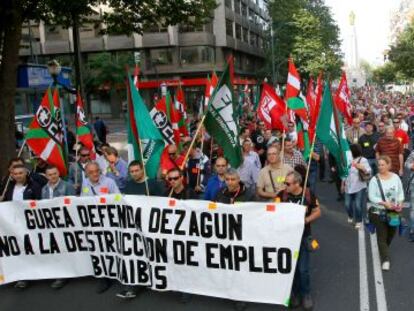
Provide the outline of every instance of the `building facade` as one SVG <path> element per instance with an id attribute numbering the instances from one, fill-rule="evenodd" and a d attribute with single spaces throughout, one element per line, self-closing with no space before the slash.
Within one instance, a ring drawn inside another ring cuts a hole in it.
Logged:
<path id="1" fill-rule="evenodd" d="M 156 82 L 141 85 L 148 90 L 143 92 L 146 99 L 152 98 L 159 90 L 155 87 L 166 81 L 197 79 L 204 78 L 214 70 L 218 72 L 222 71 L 226 63 L 226 59 L 232 54 L 234 61 L 235 76 L 243 79 L 247 83 L 255 83 L 257 71 L 263 67 L 265 55 L 264 51 L 268 33 L 269 17 L 267 9 L 267 0 L 221 0 L 214 12 L 214 16 L 210 22 L 199 27 L 184 25 L 169 26 L 165 28 L 157 25 L 145 30 L 142 35 L 134 34 L 130 36 L 110 35 L 103 35 L 99 32 L 104 25 L 84 25 L 80 30 L 80 37 L 83 62 L 87 65 L 88 59 L 97 53 L 103 52 L 120 53 L 133 53 L 139 60 L 141 71 L 140 81 L 145 82 Z M 49 26 L 41 22 L 34 24 L 24 26 L 23 35 L 24 41 L 20 52 L 21 56 L 29 61 L 45 62 L 49 59 L 56 57 L 67 57 L 70 63 L 74 50 L 72 30 Z M 183 86 L 189 101 L 197 101 L 199 96 L 204 93 L 204 85 L 197 85 L 191 84 L 188 88 L 184 82 Z M 95 109 L 94 113 L 107 113 L 108 109 L 100 105 L 92 105 Z M 96 8 L 97 19 L 102 12 L 103 8 Z"/>

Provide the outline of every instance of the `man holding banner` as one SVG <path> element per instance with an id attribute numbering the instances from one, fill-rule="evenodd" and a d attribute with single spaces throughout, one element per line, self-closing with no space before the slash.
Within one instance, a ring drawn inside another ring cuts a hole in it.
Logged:
<path id="1" fill-rule="evenodd" d="M 289 173 L 286 177 L 285 183 L 286 189 L 278 193 L 277 198 L 278 202 L 287 202 L 306 205 L 307 209 L 305 219 L 305 228 L 302 238 L 296 270 L 293 283 L 290 305 L 292 307 L 298 307 L 302 303 L 303 308 L 306 310 L 312 310 L 313 306 L 313 302 L 310 292 L 309 253 L 312 249 L 314 247 L 311 234 L 311 228 L 310 224 L 321 216 L 321 212 L 317 198 L 316 198 L 306 186 L 302 186 L 303 182 L 302 176 L 298 172 L 294 171 Z"/>

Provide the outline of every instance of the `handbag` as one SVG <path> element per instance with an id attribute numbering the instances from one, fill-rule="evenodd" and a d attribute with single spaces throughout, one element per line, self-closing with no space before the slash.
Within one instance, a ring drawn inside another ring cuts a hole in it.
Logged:
<path id="1" fill-rule="evenodd" d="M 401 217 L 399 213 L 394 211 L 390 211 L 386 210 L 382 218 L 380 214 L 380 219 L 385 222 L 391 227 L 399 227 L 401 224 Z M 382 186 L 381 182 L 378 176 L 379 175 L 374 176 L 376 177 L 377 182 L 381 195 L 383 201 L 385 202 L 386 200 Z"/>
<path id="2" fill-rule="evenodd" d="M 371 176 L 371 174 L 370 173 L 366 173 L 363 171 L 358 169 L 359 178 L 361 182 L 368 182 L 370 180 Z M 361 156 L 357 162 L 359 164 L 361 162 L 362 158 Z"/>

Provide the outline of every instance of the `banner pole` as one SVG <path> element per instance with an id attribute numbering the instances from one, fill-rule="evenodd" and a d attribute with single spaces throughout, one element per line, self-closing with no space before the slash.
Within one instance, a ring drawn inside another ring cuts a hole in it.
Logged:
<path id="1" fill-rule="evenodd" d="M 308 160 L 306 173 L 304 181 L 303 193 L 302 194 L 301 204 L 302 206 L 304 201 L 305 195 L 305 194 L 307 187 L 307 183 L 309 175 L 310 166 L 312 159 L 312 154 L 313 154 L 316 137 L 316 133 L 315 135 L 313 135 L 312 143 L 310 151 L 309 158 Z"/>
<path id="2" fill-rule="evenodd" d="M 202 160 L 202 156 L 199 160 L 199 165 L 200 167 L 197 172 L 197 177 L 196 186 L 199 186 L 200 185 L 201 173 L 201 165 L 203 158 Z M 202 138 L 201 145 L 201 155 L 204 155 L 203 151 L 204 141 L 204 133 L 202 133 L 201 140 Z"/>
<path id="3" fill-rule="evenodd" d="M 139 145 L 141 157 L 142 164 L 144 175 L 145 180 L 145 184 L 147 196 L 150 196 L 149 187 L 148 188 L 148 183 L 145 165 L 144 160 L 143 154 L 142 147 L 141 139 L 139 137 Z"/>
<path id="4" fill-rule="evenodd" d="M 198 126 L 193 139 L 192 140 L 188 150 L 187 151 L 184 159 L 180 167 L 181 171 L 182 171 L 185 166 L 192 148 L 193 148 L 195 141 L 197 137 L 207 115 L 207 113 L 204 113 L 203 117 L 200 122 Z M 173 191 L 172 187 L 168 196 L 169 197 L 171 197 Z"/>
<path id="5" fill-rule="evenodd" d="M 11 177 L 9 173 L 5 186 L 1 195 L 1 198 L 3 201 L 4 197 L 4 196 L 6 192 L 11 179 Z M 26 144 L 26 138 L 23 142 L 23 143 L 18 153 L 17 157 L 19 158 L 21 155 L 24 148 Z"/>

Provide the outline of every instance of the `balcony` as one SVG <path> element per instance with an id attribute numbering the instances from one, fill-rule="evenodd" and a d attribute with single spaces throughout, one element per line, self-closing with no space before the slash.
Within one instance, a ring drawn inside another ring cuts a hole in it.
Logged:
<path id="1" fill-rule="evenodd" d="M 131 36 L 109 36 L 107 42 L 107 49 L 110 50 L 116 50 L 131 49 L 135 48 L 134 43 L 134 38 Z"/>
<path id="2" fill-rule="evenodd" d="M 170 46 L 170 43 L 169 36 L 168 32 L 160 32 L 158 33 L 144 33 L 143 36 L 143 47 L 147 48 L 148 47 L 159 47 Z"/>
<path id="3" fill-rule="evenodd" d="M 214 46 L 215 44 L 215 38 L 214 34 L 206 32 L 187 32 L 185 33 L 180 33 L 178 39 L 179 37 L 178 41 L 180 46 L 192 46 L 201 45 Z"/>

